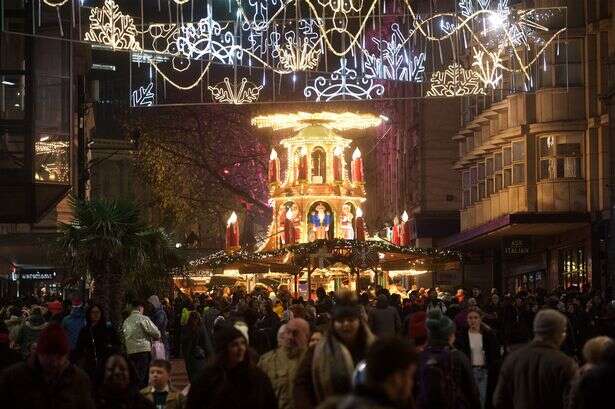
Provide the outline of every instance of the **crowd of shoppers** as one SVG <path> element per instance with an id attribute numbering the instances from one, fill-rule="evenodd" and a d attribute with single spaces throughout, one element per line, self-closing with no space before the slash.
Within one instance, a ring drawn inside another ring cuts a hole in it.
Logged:
<path id="1" fill-rule="evenodd" d="M 413 289 L 402 296 L 374 286 L 357 297 L 348 292 L 328 293 L 319 287 L 313 301 L 294 297 L 283 287 L 274 292 L 260 288 L 248 294 L 241 287 L 192 296 L 181 293 L 172 301 L 153 295 L 146 301 L 127 302 L 123 322 L 109 323 L 103 307 L 75 295 L 66 300 L 15 302 L 0 304 L 0 395 L 9 407 L 40 408 L 152 408 L 161 409 L 234 408 L 329 409 L 374 408 L 476 408 L 516 409 L 527 408 L 582 409 L 608 404 L 615 377 L 615 302 L 598 293 L 526 291 L 501 295 L 494 290 L 484 295 L 477 287 L 467 293 L 461 288 L 452 296 L 439 289 Z M 189 384 L 181 391 L 171 385 L 172 359 L 184 362 Z"/>

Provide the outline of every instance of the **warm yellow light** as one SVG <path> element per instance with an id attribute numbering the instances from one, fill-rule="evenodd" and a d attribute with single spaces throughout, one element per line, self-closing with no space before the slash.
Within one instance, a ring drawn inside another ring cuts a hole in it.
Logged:
<path id="1" fill-rule="evenodd" d="M 341 156 L 343 153 L 343 148 L 339 146 L 336 146 L 333 152 L 335 156 Z"/>
<path id="2" fill-rule="evenodd" d="M 361 153 L 358 147 L 353 151 L 352 158 L 353 160 L 357 160 L 357 159 L 361 158 Z"/>
<path id="3" fill-rule="evenodd" d="M 370 114 L 360 114 L 349 112 L 335 113 L 337 112 L 321 112 L 315 113 L 301 112 L 291 113 L 277 114 L 258 116 L 252 119 L 252 125 L 262 128 L 270 127 L 274 130 L 288 129 L 299 130 L 312 125 L 320 125 L 330 129 L 342 130 L 357 129 L 363 129 L 380 126 L 383 118 Z"/>
<path id="4" fill-rule="evenodd" d="M 237 214 L 233 211 L 231 215 L 230 216 L 227 221 L 227 225 L 229 225 L 233 224 L 237 222 Z"/>
<path id="5" fill-rule="evenodd" d="M 389 277 L 393 278 L 399 275 L 407 275 L 414 276 L 424 274 L 429 272 L 426 270 L 421 270 L 409 269 L 407 270 L 392 270 L 388 272 L 389 276 Z"/>
<path id="6" fill-rule="evenodd" d="M 293 218 L 293 213 L 291 209 L 289 208 L 287 212 L 286 213 L 286 217 L 288 220 L 292 220 Z"/>
<path id="7" fill-rule="evenodd" d="M 363 217 L 363 212 L 361 208 L 357 208 L 356 211 L 356 217 Z"/>
<path id="8" fill-rule="evenodd" d="M 272 149 L 270 155 L 270 160 L 272 160 L 272 161 L 277 159 L 278 157 L 278 155 L 275 149 Z"/>
<path id="9" fill-rule="evenodd" d="M 401 218 L 404 223 L 407 222 L 408 222 L 409 218 L 407 211 L 403 210 L 405 211 L 403 212 Z"/>

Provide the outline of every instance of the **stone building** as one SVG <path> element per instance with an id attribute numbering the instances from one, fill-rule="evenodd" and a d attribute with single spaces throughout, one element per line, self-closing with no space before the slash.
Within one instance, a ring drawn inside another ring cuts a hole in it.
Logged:
<path id="1" fill-rule="evenodd" d="M 567 5 L 567 36 L 548 51 L 533 89 L 525 93 L 523 82 L 504 75 L 502 91 L 494 91 L 487 96 L 467 97 L 462 100 L 461 129 L 450 136 L 458 145 L 458 159 L 454 166 L 460 176 L 460 232 L 439 242 L 439 246 L 453 246 L 471 253 L 464 264 L 464 284 L 501 287 L 505 292 L 522 288 L 575 288 L 581 291 L 608 286 L 606 254 L 611 201 L 612 155 L 609 110 L 604 96 L 612 85 L 608 79 L 609 58 L 615 51 L 612 25 L 613 1 L 535 1 L 534 7 Z"/>

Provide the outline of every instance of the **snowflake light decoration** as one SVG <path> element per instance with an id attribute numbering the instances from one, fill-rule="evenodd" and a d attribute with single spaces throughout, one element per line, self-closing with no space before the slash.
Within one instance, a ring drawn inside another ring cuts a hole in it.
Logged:
<path id="1" fill-rule="evenodd" d="M 324 77 L 320 76 L 315 79 L 314 85 L 305 87 L 304 92 L 305 97 L 310 98 L 315 95 L 315 102 L 326 101 L 330 101 L 336 99 L 342 99 L 347 97 L 358 100 L 367 99 L 372 99 L 372 94 L 379 96 L 384 95 L 384 86 L 380 84 L 374 84 L 374 79 L 362 78 L 358 78 L 356 70 L 347 68 L 347 60 L 343 57 L 340 61 L 340 68 L 334 71 L 331 75 L 329 81 Z"/>
<path id="2" fill-rule="evenodd" d="M 375 55 L 364 49 L 363 52 L 366 58 L 363 63 L 363 68 L 366 78 L 373 78 L 391 80 L 422 82 L 425 69 L 424 65 L 426 58 L 426 53 L 420 53 L 411 57 L 404 45 L 408 43 L 408 40 L 401 32 L 399 24 L 395 23 L 391 25 L 392 33 L 390 40 L 386 40 L 377 38 L 371 38 L 377 46 L 381 56 Z"/>
<path id="3" fill-rule="evenodd" d="M 502 60 L 501 56 L 502 52 L 502 48 L 498 48 L 497 52 L 491 52 L 485 53 L 484 51 L 473 48 L 473 55 L 474 61 L 472 65 L 473 66 L 477 67 L 477 75 L 485 87 L 492 87 L 494 90 L 501 81 L 503 77 L 501 73 L 502 64 Z"/>
<path id="4" fill-rule="evenodd" d="M 453 63 L 443 71 L 436 71 L 432 73 L 431 82 L 431 87 L 425 95 L 429 97 L 451 97 L 473 95 L 485 95 L 485 90 L 481 85 L 481 81 L 477 73 L 473 70 L 464 68 L 457 63 Z"/>
<path id="5" fill-rule="evenodd" d="M 120 12 L 119 7 L 113 0 L 106 0 L 102 8 L 93 7 L 89 16 L 90 27 L 84 38 L 87 41 L 93 42 L 108 46 L 114 49 L 122 49 L 136 51 L 142 50 L 140 44 L 136 41 L 137 31 L 132 17 L 127 14 L 125 15 Z"/>
<path id="6" fill-rule="evenodd" d="M 223 26 L 212 18 L 212 11 L 210 6 L 208 6 L 208 16 L 200 20 L 196 23 L 187 23 L 180 28 L 180 33 L 177 38 L 177 48 L 179 52 L 186 57 L 192 59 L 200 59 L 207 56 L 210 59 L 217 60 L 225 64 L 233 64 L 236 58 L 241 60 L 242 54 L 242 48 L 235 43 L 235 38 L 232 32 L 226 30 L 229 24 Z"/>
<path id="7" fill-rule="evenodd" d="M 320 59 L 320 55 L 323 53 L 322 42 L 319 33 L 315 31 L 317 23 L 313 20 L 304 20 L 299 21 L 299 28 L 300 36 L 294 31 L 285 32 L 285 43 L 282 45 L 276 45 L 273 56 L 279 58 L 279 66 L 284 69 L 290 71 L 297 71 L 310 70 L 317 67 Z"/>
<path id="8" fill-rule="evenodd" d="M 248 81 L 246 77 L 242 78 L 241 82 L 238 88 L 231 83 L 229 78 L 226 76 L 222 82 L 214 86 L 208 86 L 213 98 L 216 102 L 239 105 L 246 103 L 251 103 L 257 101 L 259 97 L 260 91 L 263 87 L 262 85 L 258 86 Z"/>
<path id="9" fill-rule="evenodd" d="M 136 107 L 149 107 L 153 105 L 155 98 L 155 94 L 152 92 L 153 88 L 153 84 L 151 81 L 146 87 L 141 86 L 136 90 L 132 92 L 132 105 Z"/>

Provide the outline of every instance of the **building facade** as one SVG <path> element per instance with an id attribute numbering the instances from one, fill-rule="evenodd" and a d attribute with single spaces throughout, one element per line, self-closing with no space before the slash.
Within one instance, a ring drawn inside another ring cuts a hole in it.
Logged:
<path id="1" fill-rule="evenodd" d="M 462 100 L 461 129 L 451 136 L 458 145 L 458 160 L 454 166 L 460 176 L 459 193 L 461 197 L 459 234 L 440 241 L 439 245 L 456 247 L 470 253 L 464 266 L 464 285 L 494 286 L 511 292 L 521 288 L 536 289 L 573 288 L 581 291 L 606 288 L 609 283 L 607 269 L 608 222 L 610 218 L 612 166 L 608 107 L 604 97 L 608 89 L 608 61 L 614 50 L 612 22 L 613 1 L 536 1 L 534 6 L 568 6 L 568 32 L 545 56 L 533 88 L 527 92 L 527 84 L 512 76 L 504 74 L 502 90 L 493 91 L 487 96 L 467 97 Z"/>

